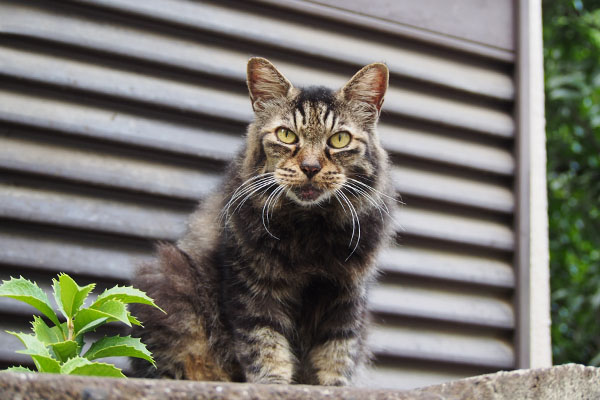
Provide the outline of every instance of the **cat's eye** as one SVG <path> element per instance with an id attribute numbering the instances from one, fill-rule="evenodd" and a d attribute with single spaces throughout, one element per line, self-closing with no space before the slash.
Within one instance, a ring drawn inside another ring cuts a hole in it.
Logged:
<path id="1" fill-rule="evenodd" d="M 298 138 L 296 134 L 290 130 L 286 128 L 281 127 L 276 130 L 276 134 L 279 140 L 287 144 L 292 144 L 297 142 Z"/>
<path id="2" fill-rule="evenodd" d="M 329 138 L 328 143 L 331 147 L 336 148 L 342 148 L 346 146 L 350 143 L 351 137 L 349 133 L 345 131 L 341 131 L 334 134 Z"/>

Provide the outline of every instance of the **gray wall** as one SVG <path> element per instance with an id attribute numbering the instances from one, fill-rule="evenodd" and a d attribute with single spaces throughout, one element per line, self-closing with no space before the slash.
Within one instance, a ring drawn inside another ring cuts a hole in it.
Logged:
<path id="1" fill-rule="evenodd" d="M 242 142 L 242 134 L 252 115 L 244 83 L 246 59 L 254 54 L 269 58 L 296 84 L 342 85 L 362 64 L 385 60 L 393 73 L 380 126 L 382 141 L 392 156 L 396 186 L 405 204 L 397 216 L 398 242 L 381 256 L 382 280 L 370 297 L 376 323 L 369 341 L 378 359 L 364 381 L 371 386 L 409 388 L 516 366 L 515 329 L 515 198 L 513 191 L 516 166 L 513 150 L 516 124 L 512 113 L 515 99 L 512 2 L 471 1 L 473 13 L 466 14 L 442 1 L 408 2 L 371 1 L 369 10 L 360 10 L 359 2 L 322 1 L 202 2 L 175 0 L 1 1 L 0 13 L 0 279 L 22 275 L 47 285 L 58 271 L 65 271 L 82 283 L 97 281 L 103 287 L 130 279 L 135 263 L 151 256 L 154 240 L 176 240 L 196 202 L 217 185 L 225 165 Z M 0 299 L 0 329 L 27 330 L 29 308 L 11 300 Z M 13 351 L 20 348 L 18 340 L 0 331 L 0 365 L 27 360 Z M 463 19 L 459 26 L 445 24 L 441 14 Z"/>

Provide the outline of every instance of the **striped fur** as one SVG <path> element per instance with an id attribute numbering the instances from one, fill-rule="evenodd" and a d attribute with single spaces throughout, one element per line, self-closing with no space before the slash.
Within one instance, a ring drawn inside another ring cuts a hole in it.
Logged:
<path id="1" fill-rule="evenodd" d="M 134 369 L 137 376 L 185 379 L 338 385 L 349 385 L 358 366 L 369 358 L 364 339 L 368 322 L 367 292 L 376 275 L 375 254 L 389 236 L 394 193 L 388 179 L 388 160 L 380 145 L 375 127 L 387 85 L 388 73 L 384 64 L 372 64 L 362 69 L 341 89 L 335 92 L 322 87 L 296 88 L 266 59 L 254 58 L 248 63 L 248 84 L 255 117 L 248 129 L 246 145 L 229 167 L 222 189 L 206 200 L 190 218 L 187 232 L 175 245 L 160 244 L 156 261 L 141 267 L 133 284 L 148 292 L 168 314 L 164 315 L 144 305 L 135 308 L 146 328 L 134 330 L 148 345 L 158 362 L 156 370 L 143 361 L 134 359 Z M 335 132 L 347 131 L 352 137 L 347 147 L 336 149 L 328 140 Z M 297 134 L 297 143 L 287 144 L 277 138 L 278 127 L 284 127 Z"/>

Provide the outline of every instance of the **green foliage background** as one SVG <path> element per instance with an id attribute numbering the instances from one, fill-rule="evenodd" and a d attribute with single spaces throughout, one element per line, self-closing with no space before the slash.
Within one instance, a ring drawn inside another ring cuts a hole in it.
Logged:
<path id="1" fill-rule="evenodd" d="M 600 189 L 600 0 L 543 0 L 543 24 L 545 71 L 548 167 L 548 179 L 552 304 L 552 332 L 554 364 L 574 362 L 592 365 L 600 365 L 600 209 L 599 205 Z"/>

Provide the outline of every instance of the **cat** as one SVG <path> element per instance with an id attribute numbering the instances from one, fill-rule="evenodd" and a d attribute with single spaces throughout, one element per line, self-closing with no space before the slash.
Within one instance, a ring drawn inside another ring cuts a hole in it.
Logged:
<path id="1" fill-rule="evenodd" d="M 343 386 L 350 384 L 358 367 L 370 359 L 365 341 L 368 322 L 367 293 L 376 276 L 376 253 L 392 235 L 391 217 L 395 194 L 388 172 L 388 158 L 379 141 L 376 128 L 388 83 L 389 71 L 383 63 L 366 65 L 337 92 L 321 86 L 296 88 L 265 58 L 251 58 L 247 66 L 247 81 L 254 118 L 247 131 L 245 146 L 230 164 L 221 188 L 203 202 L 189 219 L 186 234 L 175 244 L 158 244 L 156 260 L 140 267 L 132 284 L 148 293 L 167 313 L 142 305 L 133 310 L 143 323 L 145 328 L 134 328 L 134 336 L 141 337 L 156 358 L 157 368 L 142 360 L 133 359 L 134 376 L 201 380 L 288 384 L 295 383 Z"/>

